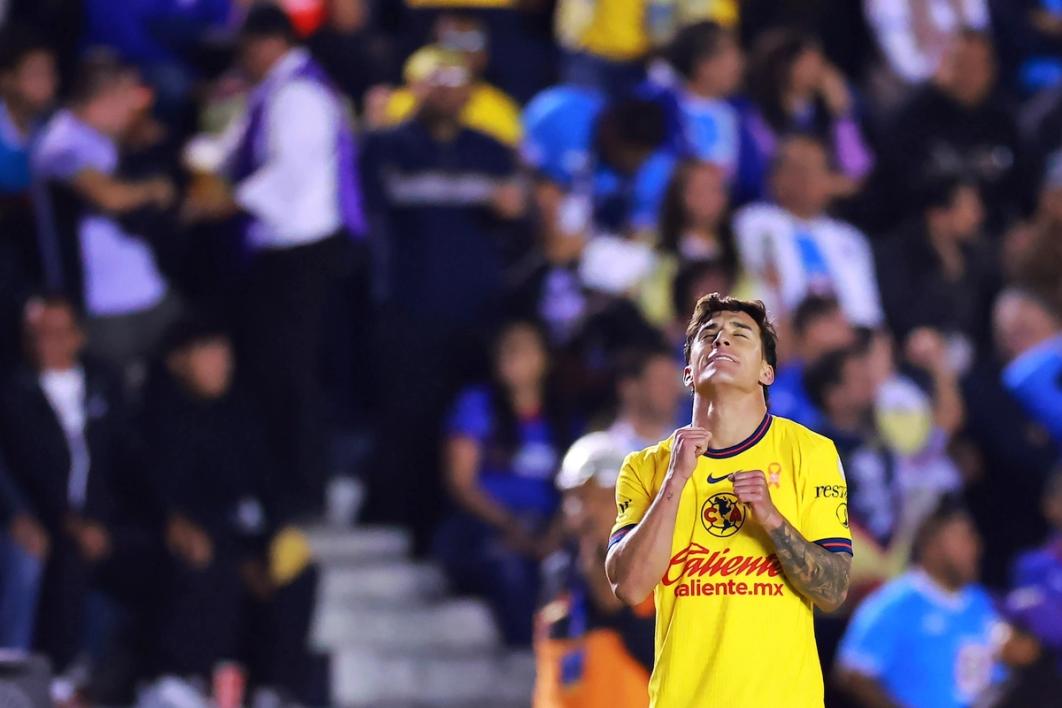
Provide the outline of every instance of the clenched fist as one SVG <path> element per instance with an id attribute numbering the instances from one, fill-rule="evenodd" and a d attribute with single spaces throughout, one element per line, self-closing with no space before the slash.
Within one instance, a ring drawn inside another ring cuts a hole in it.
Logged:
<path id="1" fill-rule="evenodd" d="M 765 474 L 760 470 L 735 472 L 731 478 L 734 493 L 740 501 L 748 506 L 757 522 L 767 530 L 771 530 L 782 524 L 783 518 L 774 505 L 771 499 Z"/>
<path id="2" fill-rule="evenodd" d="M 675 431 L 668 474 L 679 482 L 684 483 L 689 479 L 696 467 L 700 456 L 707 451 L 712 435 L 708 430 L 690 425 L 679 429 Z"/>

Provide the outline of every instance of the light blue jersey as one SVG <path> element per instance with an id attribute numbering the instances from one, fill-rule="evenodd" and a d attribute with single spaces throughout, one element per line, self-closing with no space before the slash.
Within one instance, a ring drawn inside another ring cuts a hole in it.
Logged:
<path id="1" fill-rule="evenodd" d="M 914 570 L 892 581 L 867 598 L 856 612 L 839 649 L 838 661 L 841 666 L 875 678 L 896 702 L 914 708 L 956 708 L 970 706 L 989 686 L 1003 679 L 1003 670 L 995 657 L 1001 622 L 990 598 L 980 586 L 972 585 L 957 593 L 947 593 L 922 571 Z"/>
<path id="2" fill-rule="evenodd" d="M 602 229 L 623 231 L 630 227 L 638 229 L 655 224 L 676 158 L 665 144 L 652 153 L 635 174 L 628 176 L 620 175 L 597 160 L 594 151 L 595 130 L 598 119 L 607 104 L 607 97 L 600 92 L 573 86 L 561 85 L 544 90 L 531 101 L 522 115 L 524 135 L 521 151 L 525 162 L 563 190 L 591 199 L 595 225 Z"/>
<path id="3" fill-rule="evenodd" d="M 728 177 L 733 177 L 737 172 L 740 142 L 739 119 L 736 109 L 727 101 L 720 99 L 704 99 L 682 94 L 679 98 L 679 109 L 681 114 L 684 136 L 693 155 L 701 160 L 713 163 L 724 169 Z"/>

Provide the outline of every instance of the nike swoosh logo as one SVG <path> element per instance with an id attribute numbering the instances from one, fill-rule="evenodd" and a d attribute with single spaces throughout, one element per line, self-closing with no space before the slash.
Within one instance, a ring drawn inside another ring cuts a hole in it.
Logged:
<path id="1" fill-rule="evenodd" d="M 707 482 L 710 484 L 716 484 L 727 480 L 735 473 L 729 473 L 717 478 L 710 475 L 707 478 Z"/>

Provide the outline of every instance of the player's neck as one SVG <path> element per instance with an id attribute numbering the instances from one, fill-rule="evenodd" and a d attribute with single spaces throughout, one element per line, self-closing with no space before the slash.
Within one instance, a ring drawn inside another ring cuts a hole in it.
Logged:
<path id="1" fill-rule="evenodd" d="M 694 426 L 709 430 L 713 435 L 709 446 L 713 449 L 722 449 L 741 443 L 754 433 L 766 414 L 766 405 L 761 392 L 743 393 L 731 396 L 716 395 L 710 399 L 695 393 L 692 422 Z"/>

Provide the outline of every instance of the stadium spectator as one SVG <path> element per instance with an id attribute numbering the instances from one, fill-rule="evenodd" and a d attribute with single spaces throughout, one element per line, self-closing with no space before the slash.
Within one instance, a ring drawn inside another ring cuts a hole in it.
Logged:
<path id="1" fill-rule="evenodd" d="M 882 315 L 871 250 L 865 236 L 852 225 L 828 216 L 826 211 L 833 199 L 832 177 L 824 145 L 815 138 L 794 135 L 779 144 L 771 176 L 774 203 L 756 203 L 744 207 L 735 215 L 734 228 L 739 261 L 755 283 L 756 292 L 768 305 L 775 317 L 787 318 L 796 306 L 809 295 L 833 295 L 838 301 L 847 319 L 855 325 L 873 327 L 881 323 Z"/>
<path id="2" fill-rule="evenodd" d="M 522 150 L 524 159 L 537 176 L 535 196 L 544 250 L 549 261 L 560 263 L 578 258 L 587 240 L 600 233 L 625 234 L 652 227 L 658 217 L 660 205 L 675 158 L 666 145 L 666 110 L 653 100 L 626 99 L 611 103 L 600 92 L 569 86 L 557 86 L 541 93 L 526 107 L 523 118 L 525 136 Z"/>
<path id="3" fill-rule="evenodd" d="M 643 449 L 665 438 L 674 430 L 676 420 L 687 418 L 689 401 L 681 384 L 681 370 L 671 351 L 662 347 L 646 347 L 621 354 L 618 358 L 615 375 L 617 408 L 614 420 L 607 430 L 616 448 L 631 452 Z"/>
<path id="4" fill-rule="evenodd" d="M 42 285 L 41 265 L 30 191 L 30 149 L 54 100 L 58 82 L 54 52 L 40 39 L 23 27 L 5 27 L 0 34 L 0 283 L 0 367 L 11 367 L 19 357 L 18 345 L 22 302 L 29 291 Z"/>
<path id="5" fill-rule="evenodd" d="M 725 175 L 722 168 L 711 162 L 698 160 L 679 163 L 673 171 L 661 209 L 658 239 L 659 248 L 664 252 L 676 255 L 682 260 L 724 260 L 732 263 L 735 259 L 733 237 L 730 231 Z"/>
<path id="6" fill-rule="evenodd" d="M 964 423 L 965 409 L 959 386 L 959 373 L 953 365 L 946 339 L 940 332 L 929 328 L 918 328 L 903 343 L 900 362 L 895 359 L 892 335 L 883 329 L 873 333 L 869 353 L 876 394 L 875 419 L 882 438 L 899 458 L 898 476 L 905 495 L 905 507 L 909 513 L 922 513 L 942 494 L 956 492 L 963 481 L 949 453 L 950 445 Z"/>
<path id="7" fill-rule="evenodd" d="M 720 166 L 729 180 L 736 179 L 741 148 L 741 126 L 737 110 L 728 100 L 737 89 L 742 79 L 743 56 L 736 37 L 715 22 L 702 22 L 682 28 L 668 47 L 667 60 L 681 80 L 677 98 L 683 133 L 693 156 L 700 160 Z"/>
<path id="8" fill-rule="evenodd" d="M 790 134 L 796 132 L 813 136 L 830 147 L 829 157 L 836 165 L 839 175 L 831 181 L 831 188 L 841 195 L 856 192 L 873 166 L 874 159 L 855 117 L 854 100 L 842 74 L 826 60 L 817 39 L 789 30 L 770 30 L 758 38 L 750 56 L 748 88 L 751 101 L 742 108 L 742 119 L 745 144 L 738 181 L 738 203 L 765 198 L 769 192 L 770 167 L 781 148 L 781 142 Z"/>
<path id="9" fill-rule="evenodd" d="M 823 422 L 820 411 L 810 399 L 803 380 L 805 371 L 827 353 L 854 345 L 856 341 L 856 333 L 845 317 L 836 298 L 812 295 L 804 299 L 794 310 L 789 334 L 792 339 L 790 346 L 793 355 L 780 365 L 771 392 L 769 404 L 772 413 L 791 419 L 814 430 L 820 430 Z"/>
<path id="10" fill-rule="evenodd" d="M 988 3 L 984 0 L 960 0 L 956 3 L 945 0 L 912 0 L 908 2 L 891 2 L 887 0 L 864 0 L 866 15 L 890 72 L 902 85 L 910 87 L 931 79 L 937 72 L 950 45 L 963 29 L 971 28 L 982 31 L 988 31 L 990 19 Z"/>
<path id="11" fill-rule="evenodd" d="M 889 146 L 885 163 L 886 184 L 896 191 L 894 198 L 885 202 L 898 220 L 911 215 L 910 205 L 920 203 L 919 192 L 935 181 L 949 176 L 973 180 L 981 188 L 990 227 L 996 229 L 1015 212 L 1030 203 L 1028 177 L 1013 114 L 996 94 L 997 72 L 993 47 L 989 36 L 974 30 L 965 30 L 950 44 L 937 75 L 915 93 L 883 131 L 881 142 Z"/>
<path id="12" fill-rule="evenodd" d="M 674 317 L 671 289 L 678 270 L 688 261 L 711 261 L 725 262 L 730 269 L 735 267 L 736 258 L 728 211 L 728 198 L 723 170 L 715 164 L 698 161 L 687 161 L 677 165 L 673 171 L 661 207 L 657 237 L 656 262 L 653 269 L 641 286 L 638 300 L 648 320 L 657 325 L 666 326 Z"/>
<path id="13" fill-rule="evenodd" d="M 448 402 L 462 378 L 478 374 L 483 331 L 503 310 L 503 248 L 519 236 L 526 202 L 513 151 L 489 136 L 461 125 L 460 116 L 468 97 L 469 75 L 459 57 L 441 56 L 430 72 L 431 86 L 413 120 L 368 136 L 362 162 L 377 254 L 377 291 L 382 302 L 376 342 L 384 388 L 381 414 L 380 469 L 385 471 L 372 495 L 392 517 L 407 519 L 422 531 L 429 531 L 435 515 L 433 497 L 439 490 L 421 486 L 425 469 L 437 469 L 439 425 Z M 410 424 L 420 425 L 425 434 L 414 441 L 389 442 Z M 421 490 L 419 503 L 410 503 L 414 488 Z M 424 351 L 434 352 L 430 360 L 422 356 Z"/>
<path id="14" fill-rule="evenodd" d="M 226 160 L 234 186 L 232 194 L 197 201 L 194 193 L 184 207 L 189 218 L 224 217 L 240 209 L 247 215 L 245 238 L 250 255 L 241 295 L 237 349 L 265 413 L 269 440 L 279 469 L 277 478 L 289 487 L 281 497 L 290 508 L 277 512 L 298 517 L 319 507 L 324 475 L 322 416 L 318 372 L 326 299 L 341 268 L 348 236 L 360 236 L 365 226 L 355 160 L 353 136 L 340 99 L 307 50 L 297 44 L 293 27 L 284 12 L 272 5 L 255 5 L 241 29 L 240 64 L 256 85 Z"/>
<path id="15" fill-rule="evenodd" d="M 1007 364 L 1003 372 L 1003 381 L 1006 388 L 1025 408 L 1032 417 L 1049 430 L 1056 444 L 1062 446 L 1062 381 L 1062 324 L 1058 315 L 1034 295 L 1012 287 L 1002 293 L 995 304 L 994 317 L 997 342 Z"/>
<path id="16" fill-rule="evenodd" d="M 15 36 L 17 28 L 6 30 L 2 39 L 3 49 L 0 55 L 0 194 L 5 197 L 27 193 L 31 183 L 30 164 L 30 141 L 40 127 L 39 123 L 55 99 L 58 78 L 53 54 L 45 43 L 22 30 Z"/>
<path id="17" fill-rule="evenodd" d="M 873 418 L 875 392 L 866 350 L 857 344 L 847 348 L 826 353 L 805 371 L 804 384 L 812 401 L 822 412 L 823 422 L 820 432 L 833 440 L 841 457 L 848 485 L 847 501 L 849 517 L 854 531 L 860 532 L 860 542 L 868 540 L 883 548 L 888 546 L 899 526 L 901 513 L 901 492 L 896 472 L 897 461 L 894 454 L 884 446 L 877 433 Z"/>
<path id="18" fill-rule="evenodd" d="M 37 606 L 34 646 L 46 653 L 58 673 L 66 672 L 93 645 L 100 647 L 101 636 L 89 637 L 88 597 L 107 593 L 102 567 L 121 550 L 121 492 L 132 462 L 131 440 L 118 384 L 106 371 L 81 356 L 85 337 L 72 305 L 59 297 L 32 301 L 26 307 L 25 333 L 28 361 L 9 376 L 0 405 L 0 433 L 12 477 L 25 503 L 26 512 L 44 529 L 49 540 Z"/>
<path id="19" fill-rule="evenodd" d="M 166 209 L 174 201 L 174 187 L 165 177 L 125 180 L 119 173 L 119 142 L 143 104 L 142 88 L 134 71 L 105 50 L 97 50 L 83 57 L 68 106 L 55 114 L 42 131 L 32 154 L 31 167 L 42 188 L 35 191 L 44 279 L 49 289 L 59 289 L 85 310 L 89 351 L 132 378 L 130 367 L 143 360 L 180 309 L 177 300 L 157 262 L 153 241 L 164 234 L 134 232 L 125 225 L 141 213 Z"/>
<path id="20" fill-rule="evenodd" d="M 458 590 L 487 595 L 507 644 L 524 647 L 531 642 L 531 621 L 539 591 L 538 562 L 555 549 L 559 541 L 559 528 L 554 518 L 558 501 L 553 481 L 568 432 L 567 425 L 548 386 L 549 355 L 542 332 L 532 323 L 516 321 L 502 328 L 495 343 L 492 384 L 465 389 L 456 400 L 447 425 L 443 467 L 447 487 L 458 510 L 439 530 L 435 549 Z"/>
<path id="21" fill-rule="evenodd" d="M 566 534 L 565 547 L 543 560 L 543 602 L 536 616 L 536 682 L 532 705 L 536 708 L 604 708 L 609 707 L 636 708 L 648 706 L 648 674 L 653 660 L 653 608 L 650 600 L 635 608 L 628 608 L 614 596 L 604 572 L 603 559 L 615 510 L 615 482 L 624 457 L 644 443 L 626 435 L 619 418 L 608 431 L 591 433 L 577 440 L 565 455 L 555 484 L 562 493 L 562 510 Z M 664 359 L 669 368 L 676 369 L 674 362 Z M 665 436 L 672 420 L 662 427 Z M 670 381 L 677 388 L 676 375 Z"/>
<path id="22" fill-rule="evenodd" d="M 165 674 L 208 679 L 218 661 L 239 659 L 239 632 L 245 616 L 240 567 L 256 550 L 265 531 L 264 489 L 271 477 L 262 420 L 242 389 L 234 387 L 234 358 L 227 336 L 217 328 L 195 320 L 183 320 L 172 327 L 165 340 L 163 365 L 148 383 L 141 417 L 149 472 L 160 533 L 170 554 L 159 582 L 156 670 Z"/>
<path id="23" fill-rule="evenodd" d="M 332 80 L 359 112 L 368 111 L 368 93 L 372 87 L 392 83 L 396 78 L 394 48 L 385 34 L 374 31 L 372 3 L 362 0 L 327 0 L 325 21 L 308 40 L 307 44 L 314 57 L 328 73 Z"/>
<path id="24" fill-rule="evenodd" d="M 837 664 L 837 679 L 848 694 L 861 705 L 895 705 L 970 706 L 987 697 L 987 692 L 1004 677 L 998 661 L 1005 629 L 988 593 L 976 582 L 981 545 L 978 532 L 969 514 L 951 500 L 944 500 L 921 526 L 914 546 L 916 567 L 871 595 L 856 613 L 842 643 Z"/>
<path id="25" fill-rule="evenodd" d="M 407 62 L 404 73 L 407 86 L 390 93 L 386 108 L 386 125 L 393 125 L 408 119 L 416 110 L 421 95 L 430 89 L 430 75 L 433 62 L 430 51 L 452 52 L 460 55 L 471 76 L 468 101 L 463 110 L 461 118 L 464 125 L 481 131 L 507 145 L 515 147 L 521 138 L 520 108 L 511 97 L 482 78 L 488 62 L 488 36 L 486 26 L 471 15 L 441 15 L 435 24 L 435 45 L 418 51 Z"/>
<path id="26" fill-rule="evenodd" d="M 877 255 L 877 280 L 881 285 L 882 299 L 890 326 L 901 340 L 917 327 L 928 326 L 942 331 L 949 339 L 963 370 L 967 367 L 974 351 L 985 348 L 989 341 L 988 314 L 999 279 L 999 267 L 994 261 L 993 253 L 981 234 L 985 213 L 977 186 L 960 178 L 941 179 L 922 193 L 922 217 L 913 220 L 881 245 Z"/>

